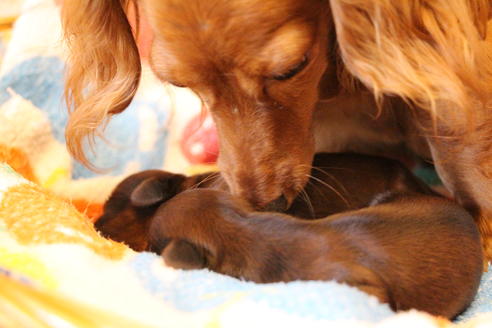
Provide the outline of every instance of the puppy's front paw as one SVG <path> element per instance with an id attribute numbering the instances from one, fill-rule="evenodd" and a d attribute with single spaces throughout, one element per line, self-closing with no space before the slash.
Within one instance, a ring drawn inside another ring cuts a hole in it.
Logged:
<path id="1" fill-rule="evenodd" d="M 205 268 L 207 263 L 205 254 L 203 249 L 185 240 L 179 239 L 174 239 L 168 243 L 162 252 L 162 256 L 166 264 L 167 265 L 177 269 L 185 269 L 185 270 Z"/>

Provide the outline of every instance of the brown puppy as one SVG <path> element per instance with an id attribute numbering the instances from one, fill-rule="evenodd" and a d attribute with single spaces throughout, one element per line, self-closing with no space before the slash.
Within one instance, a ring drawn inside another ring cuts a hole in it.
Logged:
<path id="1" fill-rule="evenodd" d="M 479 232 L 470 215 L 458 205 L 443 198 L 419 194 L 387 194 L 376 198 L 372 206 L 331 216 L 317 220 L 301 220 L 280 213 L 251 212 L 244 209 L 243 203 L 226 192 L 210 189 L 195 189 L 182 192 L 158 208 L 150 226 L 150 242 L 154 251 L 160 252 L 168 265 L 182 269 L 208 268 L 216 272 L 261 283 L 300 280 L 335 280 L 358 288 L 377 297 L 382 302 L 387 302 L 395 310 L 417 309 L 449 318 L 456 316 L 468 306 L 476 293 L 481 276 L 483 259 Z"/>
<path id="2" fill-rule="evenodd" d="M 105 205 L 104 214 L 96 223 L 96 227 L 106 236 L 126 243 L 135 250 L 150 250 L 162 255 L 168 265 L 178 268 L 189 269 L 206 267 L 217 272 L 258 282 L 302 280 L 335 280 L 349 284 L 376 296 L 383 302 L 389 303 L 395 310 L 415 308 L 452 318 L 468 305 L 476 291 L 482 268 L 482 257 L 479 234 L 469 214 L 456 204 L 434 196 L 430 189 L 396 161 L 375 157 L 352 154 L 317 154 L 313 163 L 312 175 L 303 196 L 297 198 L 286 212 L 304 218 L 317 218 L 348 210 L 355 210 L 317 220 L 302 220 L 278 213 L 260 213 L 251 211 L 246 203 L 229 195 L 225 183 L 218 174 L 207 174 L 190 177 L 154 170 L 142 172 L 131 176 L 119 184 Z M 209 187 L 201 190 L 193 187 Z"/>
<path id="3" fill-rule="evenodd" d="M 286 213 L 303 218 L 320 218 L 332 214 L 367 206 L 377 194 L 391 191 L 433 193 L 430 189 L 398 162 L 380 157 L 352 154 L 330 154 L 322 153 L 315 156 L 309 182 L 302 193 L 295 199 Z M 225 182 L 217 172 L 189 177 L 157 170 L 149 170 L 129 176 L 117 186 L 105 204 L 103 215 L 96 221 L 96 228 L 107 237 L 125 243 L 135 250 L 139 251 L 148 250 L 147 230 L 151 219 L 158 206 L 182 191 L 195 187 L 206 187 L 224 190 L 228 190 Z M 269 210 L 285 211 L 284 204 L 274 204 Z"/>

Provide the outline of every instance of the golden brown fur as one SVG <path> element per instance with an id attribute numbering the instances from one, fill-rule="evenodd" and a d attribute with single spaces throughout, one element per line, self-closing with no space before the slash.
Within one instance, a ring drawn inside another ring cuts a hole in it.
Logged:
<path id="1" fill-rule="evenodd" d="M 138 52 L 125 12 L 133 4 L 139 7 L 142 18 L 150 22 L 153 38 L 150 60 L 154 71 L 161 80 L 192 88 L 207 106 L 217 124 L 221 150 L 219 165 L 232 191 L 259 208 L 282 195 L 290 202 L 304 185 L 314 151 L 355 151 L 369 153 L 392 153 L 397 156 L 408 151 L 433 160 L 443 181 L 458 200 L 476 214 L 486 245 L 491 234 L 489 227 L 492 216 L 492 155 L 492 116 L 489 102 L 492 83 L 491 34 L 486 31 L 491 9 L 488 0 L 421 0 L 401 1 L 379 0 L 216 0 L 212 1 L 148 0 L 82 0 L 65 2 L 63 12 L 64 28 L 72 49 L 67 85 L 67 99 L 72 113 L 67 130 L 68 147 L 76 157 L 84 161 L 83 140 L 91 138 L 113 113 L 120 112 L 131 99 L 139 80 L 140 68 Z M 297 74 L 283 78 L 299 67 Z"/>

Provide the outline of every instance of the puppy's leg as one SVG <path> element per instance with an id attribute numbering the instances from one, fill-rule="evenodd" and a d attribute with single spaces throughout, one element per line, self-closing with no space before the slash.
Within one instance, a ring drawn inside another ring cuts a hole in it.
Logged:
<path id="1" fill-rule="evenodd" d="M 398 310 L 398 305 L 393 302 L 391 297 L 391 293 L 381 277 L 373 271 L 361 265 L 344 263 L 344 270 L 336 269 L 338 270 L 333 270 L 333 280 L 354 287 L 368 294 L 375 296 L 382 303 L 388 303 L 393 310 Z"/>
<path id="2" fill-rule="evenodd" d="M 205 268 L 207 263 L 204 249 L 183 239 L 176 239 L 169 242 L 164 249 L 161 254 L 164 260 L 167 265 L 177 269 L 185 269 L 185 270 Z"/>

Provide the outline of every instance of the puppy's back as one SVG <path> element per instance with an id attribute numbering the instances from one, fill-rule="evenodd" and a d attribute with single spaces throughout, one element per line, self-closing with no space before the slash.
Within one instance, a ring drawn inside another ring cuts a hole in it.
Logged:
<path id="1" fill-rule="evenodd" d="M 298 217 L 312 219 L 325 217 L 336 213 L 363 208 L 369 205 L 376 195 L 389 192 L 411 192 L 432 195 L 436 194 L 428 186 L 411 172 L 407 167 L 395 160 L 382 157 L 350 153 L 318 153 L 314 158 L 310 179 L 303 192 L 294 201 L 286 213 Z"/>
<path id="2" fill-rule="evenodd" d="M 362 259 L 362 264 L 380 275 L 387 287 L 391 305 L 395 310 L 415 308 L 422 309 L 435 315 L 453 317 L 461 312 L 472 300 L 478 287 L 483 267 L 483 256 L 479 232 L 470 214 L 457 204 L 443 198 L 420 195 L 410 195 L 406 194 L 385 199 L 380 203 L 365 209 L 332 218 L 331 227 L 337 230 L 343 230 L 350 243 L 355 246 Z"/>

